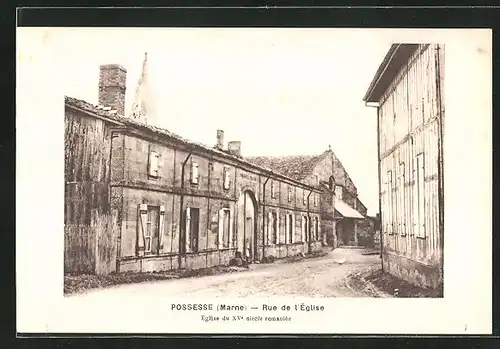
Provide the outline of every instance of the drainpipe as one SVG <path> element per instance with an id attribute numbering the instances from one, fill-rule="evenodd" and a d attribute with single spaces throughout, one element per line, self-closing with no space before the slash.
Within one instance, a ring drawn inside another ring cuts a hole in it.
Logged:
<path id="1" fill-rule="evenodd" d="M 266 185 L 269 180 L 271 175 L 268 175 L 263 185 L 263 205 L 262 210 L 263 214 L 262 227 L 262 259 L 264 259 L 265 253 L 265 211 L 266 191 Z"/>
<path id="2" fill-rule="evenodd" d="M 179 238 L 179 253 L 178 257 L 179 269 L 181 268 L 182 264 L 182 255 L 185 255 L 186 251 L 185 250 L 185 241 L 182 241 L 186 239 L 185 232 L 185 228 L 186 228 L 183 224 L 184 212 L 183 214 L 184 193 L 185 171 L 185 166 L 192 154 L 190 151 L 185 159 L 182 164 L 181 175 L 181 186 L 180 203 L 180 207 Z"/>
<path id="3" fill-rule="evenodd" d="M 307 197 L 307 221 L 307 227 L 308 245 L 308 254 L 312 253 L 311 252 L 311 235 L 310 233 L 311 229 L 310 210 L 310 195 L 312 194 L 313 190 L 311 189 Z"/>
<path id="4" fill-rule="evenodd" d="M 381 266 L 382 272 L 384 272 L 383 253 L 383 234 L 382 219 L 383 215 L 380 195 L 381 191 L 381 170 L 380 147 L 380 104 L 370 104 L 366 101 L 365 106 L 369 107 L 373 107 L 377 108 L 377 148 L 378 178 L 379 196 L 379 211 L 380 227 L 379 231 L 380 239 L 380 252 Z"/>

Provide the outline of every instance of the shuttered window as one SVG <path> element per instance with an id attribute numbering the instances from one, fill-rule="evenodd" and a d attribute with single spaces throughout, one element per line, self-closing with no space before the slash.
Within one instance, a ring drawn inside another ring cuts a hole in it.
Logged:
<path id="1" fill-rule="evenodd" d="M 149 176 L 154 177 L 158 177 L 159 175 L 159 159 L 160 155 L 158 152 L 154 151 L 150 151 L 149 156 Z"/>
<path id="2" fill-rule="evenodd" d="M 145 204 L 141 204 L 139 207 L 139 225 L 138 234 L 139 232 L 138 247 L 141 256 L 143 251 L 146 254 L 158 254 L 163 250 L 162 241 L 164 230 L 165 206 L 153 206 Z"/>
<path id="3" fill-rule="evenodd" d="M 194 184 L 198 184 L 199 182 L 199 166 L 196 162 L 192 162 L 191 180 L 192 183 Z"/>
<path id="4" fill-rule="evenodd" d="M 224 167 L 224 177 L 223 188 L 227 190 L 228 189 L 230 188 L 230 168 L 228 167 Z"/>

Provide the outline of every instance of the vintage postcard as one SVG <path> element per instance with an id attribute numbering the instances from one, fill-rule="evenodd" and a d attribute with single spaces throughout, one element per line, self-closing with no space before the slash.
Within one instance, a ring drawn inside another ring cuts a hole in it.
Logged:
<path id="1" fill-rule="evenodd" d="M 478 334 L 491 333 L 491 30 L 232 28 L 18 28 L 17 125 L 18 139 L 17 332 L 84 333 L 359 333 Z"/>

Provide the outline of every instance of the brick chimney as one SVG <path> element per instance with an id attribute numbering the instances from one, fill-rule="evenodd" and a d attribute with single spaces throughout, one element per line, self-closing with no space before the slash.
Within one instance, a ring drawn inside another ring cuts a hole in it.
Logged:
<path id="1" fill-rule="evenodd" d="M 216 148 L 222 150 L 223 150 L 224 146 L 224 131 L 219 129 L 218 131 L 217 129 L 217 139 Z"/>
<path id="2" fill-rule="evenodd" d="M 229 142 L 228 143 L 228 152 L 233 155 L 240 156 L 241 156 L 241 141 L 231 141 Z"/>
<path id="3" fill-rule="evenodd" d="M 117 114 L 124 117 L 125 107 L 126 79 L 127 70 L 119 64 L 109 64 L 107 65 L 101 65 L 100 67 L 98 103 L 106 107 L 110 107 L 114 110 L 117 110 Z"/>

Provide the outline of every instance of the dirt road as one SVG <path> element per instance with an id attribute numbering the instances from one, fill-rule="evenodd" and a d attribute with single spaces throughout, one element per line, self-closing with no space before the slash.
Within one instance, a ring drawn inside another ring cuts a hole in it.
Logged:
<path id="1" fill-rule="evenodd" d="M 379 255 L 362 255 L 362 249 L 347 249 L 339 248 L 320 258 L 308 259 L 296 262 L 279 262 L 274 264 L 252 265 L 248 271 L 211 276 L 150 282 L 146 283 L 122 285 L 100 290 L 93 290 L 83 294 L 76 294 L 69 297 L 100 297 L 98 298 L 125 296 L 137 293 L 160 296 L 219 297 L 239 297 L 256 296 L 260 297 L 277 296 L 336 297 L 384 297 L 375 290 L 358 284 L 354 285 L 348 282 L 350 274 L 363 272 L 380 267 Z"/>

